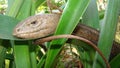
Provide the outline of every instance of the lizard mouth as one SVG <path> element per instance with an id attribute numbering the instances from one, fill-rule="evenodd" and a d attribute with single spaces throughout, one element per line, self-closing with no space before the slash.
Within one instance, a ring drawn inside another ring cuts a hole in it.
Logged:
<path id="1" fill-rule="evenodd" d="M 18 38 L 25 39 L 34 39 L 33 35 L 30 35 L 33 33 L 24 33 L 18 34 L 14 33 L 13 35 Z"/>
<path id="2" fill-rule="evenodd" d="M 35 39 L 47 36 L 54 33 L 55 29 L 50 30 L 48 29 L 41 29 L 43 30 L 39 30 L 32 32 L 27 32 L 23 33 L 13 32 L 13 35 L 16 37 L 24 39 Z"/>
<path id="3" fill-rule="evenodd" d="M 15 33 L 14 31 L 13 36 L 14 36 L 18 38 L 27 39 L 34 39 L 35 36 L 35 39 L 37 35 L 34 34 L 37 32 L 31 32 L 27 33 L 29 32 L 25 33 Z"/>

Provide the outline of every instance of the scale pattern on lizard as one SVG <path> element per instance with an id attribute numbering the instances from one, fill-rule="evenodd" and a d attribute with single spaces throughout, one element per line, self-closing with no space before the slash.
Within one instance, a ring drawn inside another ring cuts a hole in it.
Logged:
<path id="1" fill-rule="evenodd" d="M 57 25 L 60 18 L 60 15 L 58 14 L 41 14 L 43 15 L 38 15 L 32 16 L 19 23 L 15 28 L 13 34 L 15 36 L 21 38 L 25 38 L 29 39 L 38 38 L 44 37 L 50 34 L 53 34 L 55 30 Z M 77 26 L 73 33 L 75 35 L 80 36 L 91 41 L 92 42 L 97 45 L 98 40 L 99 36 L 99 31 L 96 30 L 87 26 L 80 24 L 78 25 Z M 119 53 L 120 53 L 120 47 L 118 43 L 114 41 L 113 44 L 113 45 L 111 53 L 110 59 L 114 57 Z"/>

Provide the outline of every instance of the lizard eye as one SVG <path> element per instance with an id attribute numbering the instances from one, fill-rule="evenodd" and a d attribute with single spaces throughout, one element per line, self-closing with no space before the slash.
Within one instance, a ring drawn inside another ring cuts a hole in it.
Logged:
<path id="1" fill-rule="evenodd" d="M 15 31 L 19 32 L 21 30 L 19 28 Z"/>
<path id="2" fill-rule="evenodd" d="M 26 25 L 26 26 L 31 27 L 35 27 L 33 26 L 37 25 L 37 21 L 33 21 L 27 24 Z"/>
<path id="3" fill-rule="evenodd" d="M 32 25 L 34 25 L 38 22 L 36 21 L 31 22 Z"/>

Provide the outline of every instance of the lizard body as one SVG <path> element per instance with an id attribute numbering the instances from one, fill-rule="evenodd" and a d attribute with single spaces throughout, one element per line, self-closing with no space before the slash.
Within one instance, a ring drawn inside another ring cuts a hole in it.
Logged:
<path id="1" fill-rule="evenodd" d="M 41 14 L 43 15 L 38 15 L 32 16 L 28 18 L 23 21 L 20 22 L 15 28 L 13 32 L 13 35 L 20 38 L 32 39 L 44 37 L 50 34 L 53 34 L 55 30 L 59 20 L 60 16 L 59 14 Z M 91 41 L 92 42 L 97 45 L 98 40 L 99 36 L 99 31 L 96 30 L 90 27 L 80 24 L 79 23 L 73 33 L 74 35 L 82 37 Z M 109 58 L 112 58 L 118 54 L 119 52 L 120 54 L 120 45 L 118 43 L 114 41 L 113 44 L 113 45 L 111 53 L 111 57 Z"/>

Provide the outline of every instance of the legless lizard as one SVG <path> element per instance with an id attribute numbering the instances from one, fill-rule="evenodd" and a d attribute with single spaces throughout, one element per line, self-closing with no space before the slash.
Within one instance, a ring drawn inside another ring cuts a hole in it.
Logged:
<path id="1" fill-rule="evenodd" d="M 13 32 L 13 35 L 20 38 L 25 38 L 29 39 L 38 38 L 44 37 L 48 35 L 53 34 L 55 30 L 60 17 L 60 15 L 58 14 L 40 14 L 42 15 L 38 15 L 32 16 L 20 22 L 15 28 Z M 80 36 L 91 41 L 92 42 L 97 45 L 97 43 L 99 35 L 99 31 L 96 30 L 90 27 L 80 24 L 76 27 L 76 28 L 73 33 L 74 34 L 78 36 Z M 113 47 L 111 53 L 111 58 L 115 56 L 119 53 L 120 53 L 120 45 L 116 42 L 114 40 Z"/>

